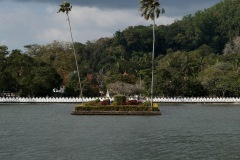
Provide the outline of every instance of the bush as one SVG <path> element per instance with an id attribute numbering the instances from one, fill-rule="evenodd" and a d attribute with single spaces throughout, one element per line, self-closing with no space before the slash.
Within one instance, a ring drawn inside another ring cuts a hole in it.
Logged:
<path id="1" fill-rule="evenodd" d="M 138 101 L 136 100 L 128 100 L 126 103 L 126 105 L 138 105 Z"/>
<path id="2" fill-rule="evenodd" d="M 95 106 L 99 104 L 100 100 L 98 99 L 96 100 L 87 102 L 82 105 L 84 106 Z"/>
<path id="3" fill-rule="evenodd" d="M 159 109 L 158 108 L 154 108 L 145 106 L 141 106 L 125 105 L 120 105 L 116 106 L 91 106 L 93 107 L 87 106 L 83 106 L 85 107 L 79 106 L 75 107 L 75 111 L 159 111 Z"/>
<path id="4" fill-rule="evenodd" d="M 151 106 L 151 102 L 149 101 L 145 101 L 144 103 L 143 101 L 143 106 L 147 106 L 150 107 Z"/>
<path id="5" fill-rule="evenodd" d="M 125 101 L 126 97 L 127 96 L 115 96 L 117 97 L 114 102 L 110 106 L 110 100 L 108 99 L 99 102 L 99 100 L 91 101 L 86 103 L 85 102 L 83 106 L 80 105 L 75 107 L 75 111 L 159 111 L 158 104 L 156 103 L 155 102 L 153 107 L 150 107 L 150 101 L 145 101 L 144 103 L 140 104 L 138 104 L 137 100 L 135 100 Z M 124 104 L 118 104 L 116 103 L 121 103 L 120 102 Z"/>
<path id="6" fill-rule="evenodd" d="M 114 98 L 114 104 L 117 105 L 124 105 L 126 102 L 126 96 L 122 95 L 115 95 Z"/>
<path id="7" fill-rule="evenodd" d="M 97 103 L 101 102 L 98 98 L 97 100 L 96 98 L 95 103 Z"/>
<path id="8" fill-rule="evenodd" d="M 154 102 L 153 104 L 153 108 L 158 108 L 159 107 L 158 103 Z"/>
<path id="9" fill-rule="evenodd" d="M 108 99 L 101 101 L 101 105 L 110 105 L 110 100 Z"/>

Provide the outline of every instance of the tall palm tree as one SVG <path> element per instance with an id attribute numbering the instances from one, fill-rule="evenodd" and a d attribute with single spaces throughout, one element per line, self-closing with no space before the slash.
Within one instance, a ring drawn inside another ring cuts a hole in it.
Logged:
<path id="1" fill-rule="evenodd" d="M 152 58 L 152 72 L 151 89 L 151 108 L 153 105 L 153 87 L 154 69 L 154 59 L 155 41 L 155 19 L 159 17 L 161 13 L 162 14 L 166 12 L 165 11 L 163 8 L 160 8 L 160 2 L 159 4 L 158 0 L 141 0 L 140 2 L 141 8 L 140 6 L 141 16 L 143 17 L 147 20 L 149 20 L 149 17 L 153 22 L 153 41 Z"/>
<path id="2" fill-rule="evenodd" d="M 77 59 L 76 51 L 75 50 L 73 38 L 71 26 L 69 15 L 70 10 L 71 12 L 72 7 L 69 2 L 64 1 L 60 6 L 58 13 L 61 12 L 65 13 L 63 12 L 65 12 L 67 16 L 67 19 L 69 26 L 71 37 L 73 50 L 75 58 L 76 68 L 77 68 L 78 78 L 80 90 L 80 96 L 82 100 L 82 104 L 83 103 L 83 99 L 82 88 L 80 75 L 79 70 Z"/>

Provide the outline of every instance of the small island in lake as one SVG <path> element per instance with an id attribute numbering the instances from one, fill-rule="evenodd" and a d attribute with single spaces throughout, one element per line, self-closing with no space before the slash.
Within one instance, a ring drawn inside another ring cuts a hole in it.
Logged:
<path id="1" fill-rule="evenodd" d="M 161 115 L 159 108 L 157 103 L 153 103 L 153 105 L 151 108 L 150 101 L 140 102 L 142 101 L 134 100 L 126 100 L 126 96 L 120 95 L 116 95 L 115 97 L 114 95 L 114 100 L 111 104 L 110 99 L 108 99 L 101 101 L 97 99 L 97 100 L 84 103 L 83 105 L 79 105 L 75 107 L 74 111 L 72 111 L 71 115 Z"/>

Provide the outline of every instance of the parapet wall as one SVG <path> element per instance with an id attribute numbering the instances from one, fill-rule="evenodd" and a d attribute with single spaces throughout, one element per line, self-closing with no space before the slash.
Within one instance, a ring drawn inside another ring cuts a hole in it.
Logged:
<path id="1" fill-rule="evenodd" d="M 103 97 L 85 97 L 81 98 L 75 97 L 70 98 L 60 97 L 37 97 L 33 98 L 19 97 L 0 97 L 0 103 L 78 103 L 92 101 L 98 99 L 102 101 L 102 100 L 109 99 L 109 98 Z M 215 97 L 211 98 L 207 97 L 180 97 L 182 98 L 175 97 L 167 97 L 169 98 L 163 97 L 156 97 L 152 100 L 155 102 L 162 103 L 240 103 L 240 97 L 228 97 L 224 98 L 220 97 Z M 150 100 L 150 98 L 146 98 L 146 99 L 142 101 L 149 100 Z M 113 98 L 110 98 L 111 102 L 112 100 L 113 102 Z M 131 100 L 136 98 L 129 98 Z"/>
<path id="2" fill-rule="evenodd" d="M 0 97 L 0 103 L 78 103 L 91 101 L 98 99 L 102 101 L 103 100 L 108 98 L 100 98 L 96 97 L 90 98 L 82 98 L 74 97 L 70 98 L 62 97 L 37 97 L 33 98 L 23 97 Z"/>

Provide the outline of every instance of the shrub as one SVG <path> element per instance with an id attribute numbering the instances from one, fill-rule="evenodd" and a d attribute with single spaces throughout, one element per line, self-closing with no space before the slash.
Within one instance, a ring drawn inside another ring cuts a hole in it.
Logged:
<path id="1" fill-rule="evenodd" d="M 145 101 L 144 103 L 143 101 L 143 106 L 147 106 L 150 107 L 151 106 L 151 102 L 149 101 Z"/>
<path id="2" fill-rule="evenodd" d="M 110 100 L 108 99 L 101 101 L 101 105 L 110 105 Z"/>
<path id="3" fill-rule="evenodd" d="M 84 106 L 87 106 L 85 107 L 89 106 L 93 106 L 97 105 L 96 101 L 94 100 L 95 101 L 91 101 L 84 103 L 83 107 Z"/>
<path id="4" fill-rule="evenodd" d="M 128 100 L 126 103 L 126 105 L 138 105 L 138 101 L 136 100 Z"/>
<path id="5" fill-rule="evenodd" d="M 122 105 L 126 103 L 126 96 L 122 95 L 115 95 L 114 98 L 114 104 L 118 105 Z"/>
<path id="6" fill-rule="evenodd" d="M 97 100 L 96 98 L 95 103 L 97 103 L 101 102 L 98 98 Z"/>
<path id="7" fill-rule="evenodd" d="M 112 106 L 116 106 L 117 104 L 114 100 L 111 104 Z"/>
<path id="8" fill-rule="evenodd" d="M 154 108 L 147 106 L 141 106 L 125 105 L 112 106 L 108 105 L 110 106 L 91 106 L 93 107 L 87 106 L 77 106 L 75 107 L 75 111 L 159 111 L 159 108 Z"/>
<path id="9" fill-rule="evenodd" d="M 154 102 L 153 104 L 153 108 L 158 108 L 159 107 L 158 103 Z"/>

